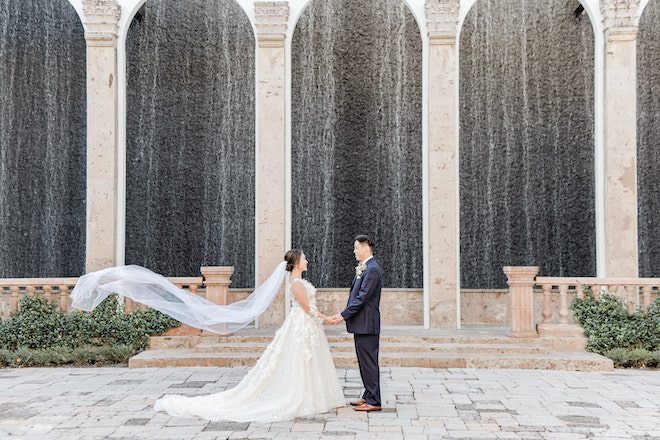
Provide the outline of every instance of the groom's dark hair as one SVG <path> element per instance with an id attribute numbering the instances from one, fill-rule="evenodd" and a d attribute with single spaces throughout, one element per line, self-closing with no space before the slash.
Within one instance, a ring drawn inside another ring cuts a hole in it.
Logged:
<path id="1" fill-rule="evenodd" d="M 360 235 L 356 236 L 355 241 L 362 243 L 366 242 L 372 250 L 375 245 L 375 241 L 371 236 L 367 235 Z"/>

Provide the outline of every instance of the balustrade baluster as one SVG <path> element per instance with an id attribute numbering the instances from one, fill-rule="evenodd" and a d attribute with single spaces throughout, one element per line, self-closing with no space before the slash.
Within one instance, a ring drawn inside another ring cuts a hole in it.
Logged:
<path id="1" fill-rule="evenodd" d="M 200 286 L 196 285 L 191 285 L 190 284 L 189 289 L 192 293 L 196 295 L 197 293 L 198 287 Z"/>
<path id="2" fill-rule="evenodd" d="M 560 297 L 560 306 L 559 317 L 560 315 L 559 324 L 568 324 L 568 304 L 567 297 L 568 285 L 566 284 L 559 285 Z"/>
<path id="3" fill-rule="evenodd" d="M 624 289 L 626 293 L 626 299 L 628 315 L 632 315 L 634 313 L 635 305 L 633 297 L 633 287 L 637 287 L 635 286 L 624 285 Z"/>
<path id="4" fill-rule="evenodd" d="M 68 310 L 67 309 L 67 299 L 68 295 L 69 287 L 68 285 L 60 285 L 58 286 L 59 292 L 59 300 L 60 308 L 64 311 Z"/>
<path id="5" fill-rule="evenodd" d="M 43 286 L 42 288 L 43 290 L 45 299 L 49 302 L 52 300 L 52 295 L 51 297 L 52 290 L 52 286 Z"/>
<path id="6" fill-rule="evenodd" d="M 644 312 L 646 312 L 651 302 L 651 296 L 652 286 L 644 285 L 646 286 L 642 286 L 643 298 L 643 308 Z"/>
<path id="7" fill-rule="evenodd" d="M 36 286 L 30 285 L 31 286 L 26 286 L 26 290 L 27 294 L 31 297 L 35 297 L 34 296 L 36 290 Z"/>
<path id="8" fill-rule="evenodd" d="M 125 297 L 124 300 L 124 311 L 127 313 L 129 313 L 133 311 L 134 309 L 134 304 L 133 300 L 127 297 Z"/>
<path id="9" fill-rule="evenodd" d="M 18 307 L 19 295 L 19 286 L 11 286 L 9 287 L 11 294 L 10 312 L 12 312 L 16 311 Z"/>
<path id="10" fill-rule="evenodd" d="M 582 284 L 578 284 L 575 286 L 576 290 L 576 294 L 577 298 L 582 299 L 586 298 L 585 297 L 584 292 L 584 287 Z"/>
<path id="11" fill-rule="evenodd" d="M 610 295 L 619 296 L 620 294 L 620 287 L 622 286 L 615 285 L 611 285 L 613 286 L 608 286 L 608 292 Z"/>
<path id="12" fill-rule="evenodd" d="M 599 285 L 592 285 L 591 288 L 594 298 L 597 302 L 600 298 L 600 292 L 601 286 Z"/>
<path id="13" fill-rule="evenodd" d="M 542 314 L 544 318 L 543 324 L 552 324 L 552 319 L 551 296 L 551 291 L 553 286 L 548 284 L 542 285 L 544 300 L 544 308 Z"/>

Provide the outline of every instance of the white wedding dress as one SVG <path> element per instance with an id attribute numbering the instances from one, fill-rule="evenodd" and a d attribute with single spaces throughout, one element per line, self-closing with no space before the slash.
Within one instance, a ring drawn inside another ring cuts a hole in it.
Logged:
<path id="1" fill-rule="evenodd" d="M 156 401 L 155 410 L 168 412 L 171 416 L 186 417 L 195 416 L 214 421 L 267 422 L 290 420 L 297 417 L 326 412 L 345 403 L 325 333 L 319 319 L 306 313 L 292 294 L 292 306 L 289 315 L 256 364 L 236 387 L 216 394 L 192 397 L 168 395 Z M 305 280 L 296 281 L 305 285 L 311 311 L 316 309 L 316 290 L 313 285 Z"/>

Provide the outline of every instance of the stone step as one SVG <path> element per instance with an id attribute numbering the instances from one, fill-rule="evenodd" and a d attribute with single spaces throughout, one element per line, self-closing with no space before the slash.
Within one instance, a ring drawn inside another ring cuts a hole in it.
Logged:
<path id="1" fill-rule="evenodd" d="M 469 344 L 473 343 L 488 344 L 539 345 L 540 338 L 511 338 L 504 336 L 483 337 L 465 336 L 381 336 L 380 341 L 381 345 L 388 344 L 425 343 L 434 345 L 458 343 Z M 269 343 L 274 336 L 252 336 L 248 335 L 240 336 L 210 336 L 155 336 L 150 338 L 151 348 L 155 349 L 172 348 L 191 348 L 201 343 L 212 344 L 264 343 Z M 353 335 L 328 336 L 328 343 L 353 343 Z"/>
<path id="2" fill-rule="evenodd" d="M 509 343 L 501 344 L 473 343 L 388 343 L 380 342 L 380 353 L 445 353 L 449 352 L 466 353 L 490 353 L 513 354 L 540 354 L 549 352 L 545 347 L 526 344 L 513 344 Z M 226 353 L 251 352 L 263 352 L 268 344 L 264 342 L 218 343 L 201 342 L 193 348 L 195 353 Z M 353 342 L 329 342 L 332 353 L 354 353 L 355 349 Z"/>
<path id="3" fill-rule="evenodd" d="M 381 346 L 392 344 L 426 344 L 430 346 L 437 346 L 445 344 L 475 344 L 543 347 L 551 351 L 585 351 L 586 338 L 511 338 L 504 336 L 481 337 L 467 336 L 439 337 L 415 336 L 385 336 L 380 339 Z M 245 336 L 231 336 L 227 337 L 217 336 L 158 336 L 150 338 L 150 349 L 192 349 L 201 344 L 212 344 L 227 345 L 247 343 L 254 343 L 267 344 L 274 339 L 272 335 L 249 335 Z M 343 336 L 328 336 L 329 344 L 353 344 L 352 336 L 347 335 Z"/>
<path id="4" fill-rule="evenodd" d="M 527 369 L 548 369 L 582 371 L 611 371 L 613 367 L 611 360 L 597 354 L 584 352 L 554 352 L 534 354 L 470 353 L 446 352 L 436 352 L 434 353 L 382 353 L 379 359 L 381 366 L 386 367 L 458 368 L 504 368 Z M 221 366 L 225 367 L 242 366 L 253 366 L 262 352 L 210 353 L 199 353 L 191 349 L 157 350 L 152 349 L 143 352 L 130 359 L 129 368 L 192 366 Z M 357 362 L 354 353 L 342 352 L 334 352 L 333 356 L 336 367 L 357 367 Z"/>

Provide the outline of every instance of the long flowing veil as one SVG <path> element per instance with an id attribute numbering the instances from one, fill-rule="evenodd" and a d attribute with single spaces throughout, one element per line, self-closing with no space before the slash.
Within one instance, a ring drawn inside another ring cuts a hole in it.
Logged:
<path id="1" fill-rule="evenodd" d="M 190 326 L 222 334 L 231 333 L 247 325 L 266 310 L 279 290 L 285 275 L 286 262 L 282 261 L 277 267 L 270 277 L 245 299 L 228 305 L 218 305 L 188 291 L 179 288 L 160 275 L 140 266 L 132 265 L 109 268 L 87 274 L 81 277 L 71 293 L 72 306 L 82 310 L 91 311 L 109 295 L 113 293 L 126 297 L 160 311 Z"/>

